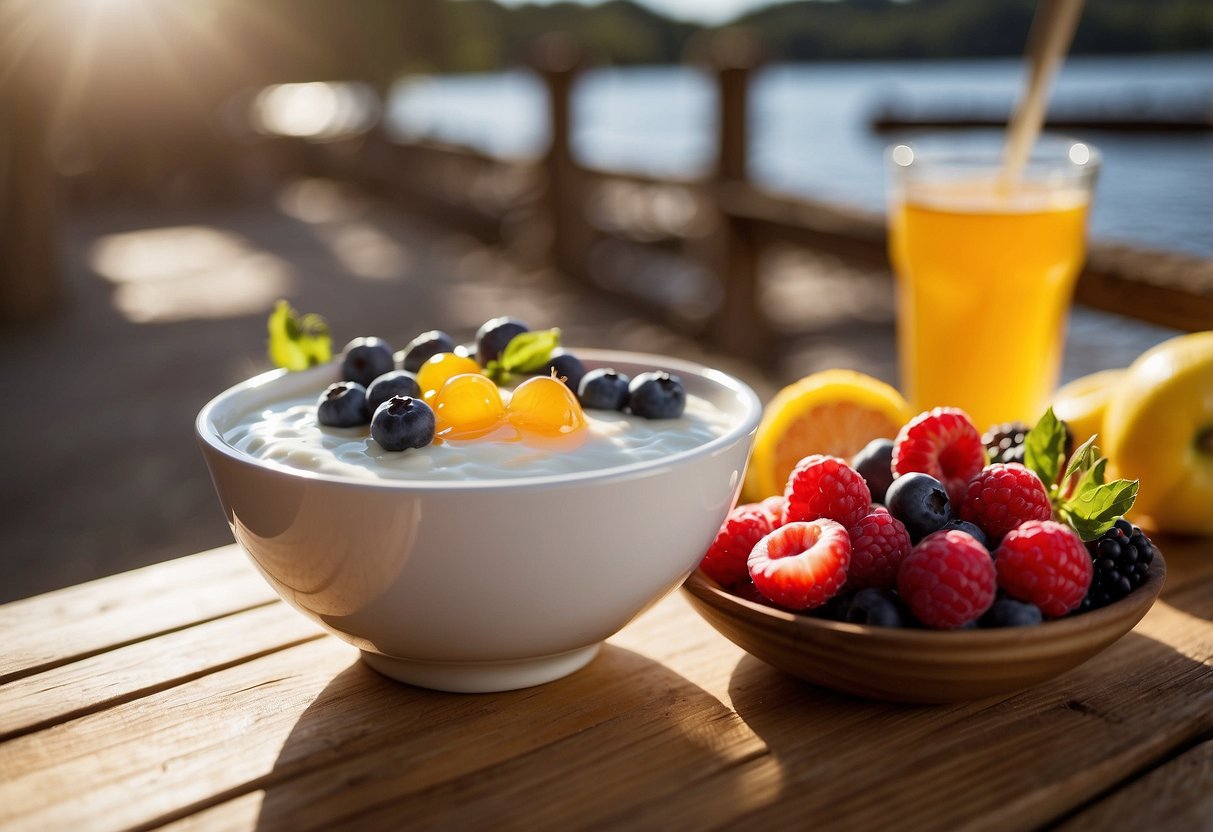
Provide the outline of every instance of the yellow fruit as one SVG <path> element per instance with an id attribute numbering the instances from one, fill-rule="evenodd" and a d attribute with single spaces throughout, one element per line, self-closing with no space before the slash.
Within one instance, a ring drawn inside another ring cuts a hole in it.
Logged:
<path id="1" fill-rule="evenodd" d="M 564 436 L 583 429 L 587 426 L 586 417 L 575 395 L 564 383 L 554 377 L 538 376 L 524 382 L 514 391 L 508 406 L 508 416 L 511 423 L 518 429 L 546 436 Z"/>
<path id="2" fill-rule="evenodd" d="M 787 478 L 799 460 L 815 452 L 848 459 L 874 438 L 894 438 L 899 429 L 912 415 L 909 405 L 893 387 L 867 375 L 849 370 L 833 369 L 812 374 L 778 392 L 765 408 L 747 470 L 743 499 L 752 503 L 783 492 Z"/>
<path id="3" fill-rule="evenodd" d="M 431 400 L 436 420 L 436 433 L 444 438 L 472 438 L 491 431 L 505 419 L 505 408 L 497 385 L 487 377 L 479 374 L 458 374 L 446 381 Z"/>
<path id="4" fill-rule="evenodd" d="M 441 388 L 446 381 L 456 375 L 480 373 L 480 365 L 472 358 L 448 352 L 436 354 L 423 363 L 417 374 L 417 380 L 427 400 L 437 391 Z"/>
<path id="5" fill-rule="evenodd" d="M 1176 337 L 1139 355 L 1111 392 L 1104 419 L 1104 450 L 1118 476 L 1140 480 L 1140 489 L 1133 515 L 1148 515 L 1150 526 L 1164 531 L 1194 534 L 1213 534 L 1213 330 Z"/>
<path id="6" fill-rule="evenodd" d="M 1056 416 L 1066 422 L 1073 436 L 1074 447 L 1078 447 L 1093 435 L 1100 434 L 1101 438 L 1097 442 L 1101 447 L 1105 441 L 1102 436 L 1104 415 L 1110 394 L 1122 381 L 1124 369 L 1110 369 L 1090 374 L 1074 380 L 1061 387 L 1053 397 L 1052 407 Z"/>

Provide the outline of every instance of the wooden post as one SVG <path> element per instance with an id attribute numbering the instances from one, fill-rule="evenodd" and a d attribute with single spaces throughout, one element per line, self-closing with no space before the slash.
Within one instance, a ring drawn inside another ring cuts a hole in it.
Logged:
<path id="1" fill-rule="evenodd" d="M 17 39 L 9 38 L 9 48 L 0 52 L 0 318 L 11 320 L 29 319 L 49 311 L 61 294 L 57 249 L 56 183 L 49 156 L 51 105 L 58 87 L 50 44 L 37 41 L 22 55 L 12 43 Z"/>
<path id="2" fill-rule="evenodd" d="M 586 218 L 584 175 L 573 156 L 571 145 L 572 126 L 571 105 L 572 90 L 582 65 L 581 48 L 570 36 L 550 33 L 536 43 L 532 64 L 546 83 L 549 100 L 550 142 L 543 164 L 547 180 L 545 204 L 550 224 L 552 265 L 562 273 L 579 281 L 589 281 L 586 256 L 595 236 Z"/>
<path id="3" fill-rule="evenodd" d="M 709 331 L 716 344 L 728 353 L 762 364 L 769 364 L 773 356 L 774 336 L 761 310 L 758 294 L 758 261 L 760 250 L 752 224 L 728 211 L 729 193 L 747 186 L 748 122 L 748 94 L 751 72 L 759 63 L 758 49 L 752 37 L 737 31 L 725 31 L 714 37 L 709 49 L 709 58 L 718 82 L 718 156 L 713 190 L 720 230 L 712 259 L 722 287 L 722 304 Z"/>

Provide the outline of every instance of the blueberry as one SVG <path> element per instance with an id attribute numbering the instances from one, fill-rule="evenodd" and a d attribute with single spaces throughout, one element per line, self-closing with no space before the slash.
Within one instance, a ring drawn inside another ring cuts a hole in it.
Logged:
<path id="1" fill-rule="evenodd" d="M 478 361 L 483 366 L 492 360 L 498 360 L 512 339 L 517 335 L 529 331 L 529 327 L 523 322 L 515 318 L 505 317 L 498 317 L 485 322 L 476 333 L 476 348 Z"/>
<path id="2" fill-rule="evenodd" d="M 576 356 L 562 350 L 556 350 L 551 358 L 538 373 L 542 375 L 551 375 L 554 369 L 556 377 L 562 379 L 568 388 L 576 393 L 586 372 L 584 365 Z"/>
<path id="3" fill-rule="evenodd" d="M 628 403 L 630 377 L 611 368 L 597 368 L 586 372 L 578 388 L 578 399 L 583 408 L 621 411 Z"/>
<path id="4" fill-rule="evenodd" d="M 447 333 L 437 330 L 430 330 L 419 335 L 415 338 L 401 351 L 396 354 L 395 358 L 402 369 L 409 372 L 416 373 L 424 362 L 434 355 L 445 352 L 454 352 L 456 346 L 454 340 Z"/>
<path id="5" fill-rule="evenodd" d="M 874 502 L 884 503 L 887 490 L 893 481 L 892 464 L 893 441 L 886 438 L 879 438 L 871 441 L 850 460 L 851 467 L 861 474 L 868 485 Z"/>
<path id="6" fill-rule="evenodd" d="M 629 406 L 633 414 L 648 419 L 660 419 L 677 418 L 684 412 L 686 401 L 686 394 L 684 386 L 679 378 L 663 371 L 643 372 L 635 377 L 629 385 Z"/>
<path id="7" fill-rule="evenodd" d="M 435 415 L 430 406 L 420 399 L 408 396 L 394 396 L 377 407 L 371 422 L 371 436 L 384 449 L 390 451 L 402 451 L 407 449 L 424 447 L 433 441 L 436 425 Z"/>
<path id="8" fill-rule="evenodd" d="M 354 338 L 347 344 L 343 352 L 342 373 L 343 380 L 356 382 L 365 387 L 381 375 L 395 369 L 392 350 L 389 344 L 381 338 L 373 337 Z"/>
<path id="9" fill-rule="evenodd" d="M 421 397 L 421 390 L 414 374 L 410 372 L 399 370 L 394 370 L 377 377 L 367 389 L 366 393 L 369 410 L 374 413 L 382 403 L 395 396 Z"/>
<path id="10" fill-rule="evenodd" d="M 986 534 L 977 526 L 971 522 L 958 519 L 953 519 L 942 525 L 941 530 L 955 530 L 963 532 L 970 535 L 989 551 L 989 543 Z"/>
<path id="11" fill-rule="evenodd" d="M 365 388 L 357 382 L 343 381 L 328 386 L 318 399 L 317 408 L 317 420 L 322 425 L 336 427 L 351 427 L 365 425 L 370 421 L 370 412 L 367 401 Z"/>
<path id="12" fill-rule="evenodd" d="M 892 515 L 903 522 L 913 543 L 941 528 L 953 518 L 948 495 L 943 485 L 936 479 L 924 473 L 910 473 L 895 479 L 886 494 L 887 507 Z"/>
<path id="13" fill-rule="evenodd" d="M 887 627 L 901 627 L 905 623 L 899 604 L 890 591 L 874 588 L 865 588 L 856 593 L 847 609 L 844 620 L 851 623 L 864 624 Z"/>
<path id="14" fill-rule="evenodd" d="M 1043 615 L 1040 609 L 1035 605 L 1008 598 L 1003 598 L 995 601 L 991 608 L 980 618 L 980 626 L 985 627 L 1004 627 L 1033 626 L 1041 624 L 1043 620 Z"/>

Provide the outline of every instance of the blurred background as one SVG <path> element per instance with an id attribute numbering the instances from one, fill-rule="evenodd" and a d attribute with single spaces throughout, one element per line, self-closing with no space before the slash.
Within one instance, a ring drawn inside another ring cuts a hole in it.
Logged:
<path id="1" fill-rule="evenodd" d="M 509 314 L 564 330 L 566 343 L 665 352 L 717 364 L 742 375 L 764 394 L 816 368 L 846 365 L 895 382 L 892 287 L 884 247 L 884 147 L 919 130 L 1002 126 L 1017 97 L 1033 0 L 793 0 L 623 0 L 547 3 L 481 0 L 3 0 L 0 4 L 0 377 L 9 393 L 0 421 L 0 602 L 231 542 L 191 430 L 197 410 L 219 390 L 267 368 L 264 320 L 277 297 L 328 317 L 337 349 L 353 336 L 378 334 L 397 346 L 435 326 L 466 338 L 488 317 Z M 1119 366 L 1176 331 L 1213 328 L 1213 6 L 1206 0 L 1089 0 L 1051 103 L 1049 125 L 1102 148 L 1104 162 L 1091 219 L 1092 248 L 1078 291 L 1066 372 Z"/>

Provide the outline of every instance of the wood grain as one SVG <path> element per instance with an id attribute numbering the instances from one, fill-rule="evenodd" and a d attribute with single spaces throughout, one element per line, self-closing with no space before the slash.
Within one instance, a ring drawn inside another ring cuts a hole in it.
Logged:
<path id="1" fill-rule="evenodd" d="M 1058 832 L 1077 832 L 1094 829 L 1109 831 L 1119 830 L 1165 829 L 1169 832 L 1205 832 L 1213 827 L 1213 755 L 1213 741 L 1206 741 L 1173 759 L 1121 790 L 1071 818 L 1058 828 Z"/>
<path id="2" fill-rule="evenodd" d="M 13 681 L 0 687 L 0 740 L 76 717 L 145 695 L 289 646 L 323 637 L 323 631 L 296 611 L 279 602 L 216 619 L 153 639 L 148 639 Z"/>
<path id="3" fill-rule="evenodd" d="M 586 669 L 553 684 L 498 695 L 439 694 L 389 682 L 363 666 L 353 649 L 330 637 L 288 646 L 312 625 L 278 604 L 172 630 L 0 686 L 0 715 L 35 729 L 0 743 L 0 827 L 10 829 L 360 828 L 756 828 L 1013 828 L 1118 816 L 1100 813 L 1105 794 L 1135 793 L 1137 802 L 1181 819 L 1189 817 L 1156 801 L 1187 801 L 1187 790 L 1151 785 L 1151 772 L 1213 732 L 1213 595 L 1208 574 L 1167 592 L 1134 632 L 1082 667 L 1016 696 L 945 707 L 884 705 L 856 700 L 800 682 L 749 657 L 709 628 L 679 595 L 671 596 L 618 634 Z M 125 581 L 145 581 L 135 572 L 107 584 L 103 594 L 129 599 Z M 1207 759 L 1188 771 L 1210 792 Z M 39 711 L 36 679 L 58 702 Z M 1194 818 L 1213 820 L 1207 802 L 1195 802 Z M 193 592 L 188 584 L 173 584 L 165 597 Z M 81 684 L 79 699 L 58 689 Z M 175 668 L 171 656 L 191 656 Z"/>
<path id="4" fill-rule="evenodd" d="M 139 640 L 276 600 L 276 595 L 251 567 L 239 549 L 234 545 L 0 606 L 0 633 L 5 647 L 0 655 L 0 683 Z"/>

